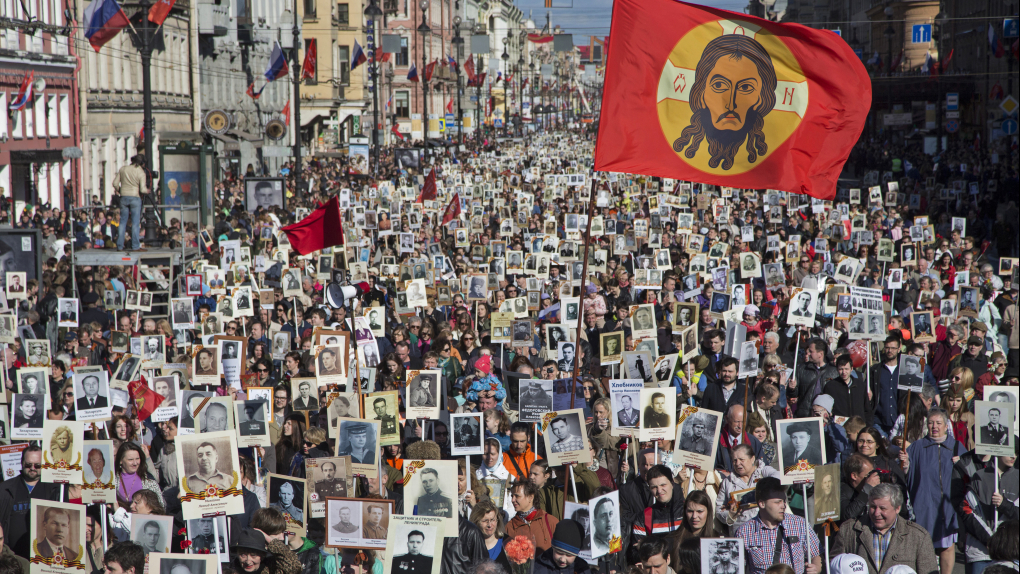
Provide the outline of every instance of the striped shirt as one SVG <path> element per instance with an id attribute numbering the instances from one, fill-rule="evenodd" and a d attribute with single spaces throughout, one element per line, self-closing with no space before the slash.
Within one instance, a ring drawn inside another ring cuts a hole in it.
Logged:
<path id="1" fill-rule="evenodd" d="M 778 528 L 768 528 L 760 516 L 756 516 L 736 529 L 735 537 L 743 539 L 749 574 L 763 574 L 773 563 Z M 805 564 L 807 557 L 804 541 L 808 539 L 811 558 L 819 556 L 819 541 L 813 529 L 809 528 L 804 518 L 790 514 L 785 514 L 782 523 L 785 539 L 781 547 L 780 563 L 792 565 L 795 574 L 804 574 Z"/>

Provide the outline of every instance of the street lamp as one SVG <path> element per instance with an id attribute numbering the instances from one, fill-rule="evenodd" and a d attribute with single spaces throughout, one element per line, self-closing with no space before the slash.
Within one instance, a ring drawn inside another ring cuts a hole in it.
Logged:
<path id="1" fill-rule="evenodd" d="M 537 79 L 535 73 L 535 64 L 533 60 L 528 64 L 529 72 L 529 77 L 531 78 L 531 82 L 529 100 L 529 108 L 532 113 L 531 131 L 534 131 L 537 119 L 536 109 L 534 105 L 534 96 L 536 88 Z"/>
<path id="2" fill-rule="evenodd" d="M 937 84 L 938 96 L 936 102 L 936 148 L 937 152 L 943 151 L 942 145 L 943 137 L 943 106 L 942 71 L 941 67 L 943 60 L 943 35 L 947 30 L 946 26 L 948 22 L 948 15 L 943 8 L 934 19 L 933 36 L 936 42 L 936 47 L 938 54 L 938 67 Z"/>
<path id="3" fill-rule="evenodd" d="M 373 100 L 373 124 L 372 133 L 373 173 L 378 173 L 380 147 L 379 118 L 378 77 L 379 62 L 375 55 L 377 48 L 375 44 L 376 30 L 376 19 L 382 16 L 382 12 L 377 4 L 377 0 L 372 0 L 365 11 L 370 32 L 368 36 L 368 48 L 370 60 L 369 70 L 371 75 Z"/>
<path id="4" fill-rule="evenodd" d="M 422 41 L 422 64 L 421 75 L 423 103 L 422 109 L 423 131 L 424 149 L 423 156 L 426 161 L 428 158 L 428 151 L 429 147 L 428 136 L 428 119 L 427 97 L 426 62 L 426 47 L 427 35 L 431 33 L 431 29 L 427 23 L 426 18 L 426 10 L 429 4 L 429 0 L 421 0 L 420 5 L 422 17 L 421 24 L 417 27 L 417 31 L 421 37 Z"/>
<path id="5" fill-rule="evenodd" d="M 460 144 L 463 144 L 463 135 L 464 129 L 463 125 L 462 102 L 462 94 L 460 66 L 459 62 L 463 61 L 463 48 L 464 40 L 461 36 L 460 27 L 462 20 L 458 13 L 453 19 L 455 37 L 451 40 L 456 47 L 457 53 L 457 66 L 455 67 L 457 96 L 457 121 L 455 122 L 458 127 L 458 139 Z M 456 4 L 455 10 L 459 13 L 459 0 Z"/>
<path id="6" fill-rule="evenodd" d="M 503 91 L 504 89 L 504 137 L 507 137 L 508 133 L 509 103 L 509 91 L 507 86 L 508 64 L 510 57 L 507 50 L 510 39 L 508 35 L 503 38 L 504 49 L 501 58 L 504 62 Z"/>

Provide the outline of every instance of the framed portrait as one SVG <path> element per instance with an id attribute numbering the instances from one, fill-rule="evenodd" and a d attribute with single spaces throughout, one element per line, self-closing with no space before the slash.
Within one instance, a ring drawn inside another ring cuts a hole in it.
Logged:
<path id="1" fill-rule="evenodd" d="M 934 334 L 934 329 L 932 319 L 933 312 L 929 311 L 920 312 L 920 311 L 911 312 L 911 328 L 912 338 L 916 343 L 935 342 L 936 338 Z"/>
<path id="2" fill-rule="evenodd" d="M 78 299 L 74 298 L 58 298 L 57 302 L 58 318 L 58 327 L 78 328 L 78 316 L 79 310 Z"/>
<path id="3" fill-rule="evenodd" d="M 679 357 L 679 353 L 674 353 L 656 358 L 653 364 L 653 371 L 655 381 L 660 388 L 669 386 L 672 382 L 673 377 Z"/>
<path id="4" fill-rule="evenodd" d="M 793 419 L 776 421 L 779 446 L 779 461 L 782 483 L 789 484 L 805 481 L 812 481 L 814 477 L 814 468 L 823 464 L 825 460 L 825 448 L 822 431 L 822 421 L 820 417 Z"/>
<path id="5" fill-rule="evenodd" d="M 141 368 L 147 370 L 161 367 L 165 362 L 165 339 L 163 335 L 142 335 L 142 363 Z"/>
<path id="6" fill-rule="evenodd" d="M 109 373 L 105 370 L 82 373 L 76 369 L 73 375 L 73 389 L 75 397 L 75 406 L 76 420 L 83 421 L 109 420 L 111 416 L 111 408 L 109 384 Z"/>
<path id="7" fill-rule="evenodd" d="M 83 504 L 115 502 L 114 458 L 112 440 L 83 440 L 82 445 L 82 451 L 84 455 L 84 461 L 82 473 L 82 500 Z"/>
<path id="8" fill-rule="evenodd" d="M 171 300 L 172 313 L 171 314 L 173 327 L 176 329 L 182 328 L 193 329 L 195 324 L 193 301 L 191 298 L 175 298 Z"/>
<path id="9" fill-rule="evenodd" d="M 245 207 L 247 211 L 254 212 L 260 208 L 264 210 L 277 207 L 285 209 L 286 195 L 284 191 L 284 180 L 280 178 L 268 178 L 244 177 L 245 191 Z"/>
<path id="10" fill-rule="evenodd" d="M 624 365 L 624 373 L 627 378 L 635 379 L 639 379 L 646 383 L 653 383 L 652 361 L 651 354 L 647 351 L 630 351 L 622 353 L 622 362 Z"/>
<path id="11" fill-rule="evenodd" d="M 624 349 L 624 334 L 622 330 L 610 333 L 601 333 L 599 342 L 601 350 L 600 357 L 600 363 L 602 366 L 620 364 L 622 360 Z"/>
<path id="12" fill-rule="evenodd" d="M 316 382 L 313 386 L 310 394 L 317 394 L 316 387 L 337 384 L 344 384 L 348 380 L 344 364 L 341 346 L 337 345 L 322 345 L 316 346 L 315 357 L 315 376 Z M 318 404 L 316 399 L 313 409 L 310 400 L 302 402 L 302 407 L 295 407 L 299 410 L 318 410 Z"/>
<path id="13" fill-rule="evenodd" d="M 239 446 L 243 447 L 252 446 L 272 446 L 270 436 L 266 410 L 272 411 L 268 407 L 268 403 L 263 399 L 239 401 L 233 403 L 234 414 L 236 418 L 237 441 Z"/>
<path id="14" fill-rule="evenodd" d="M 187 538 L 192 544 L 191 548 L 192 553 L 187 555 L 200 555 L 206 551 L 213 555 L 219 552 L 221 561 L 227 561 L 229 557 L 227 544 L 228 534 L 227 518 L 224 514 L 219 516 L 187 520 Z M 215 568 L 207 574 L 213 574 Z M 175 554 L 172 556 L 181 556 L 181 554 Z M 179 574 L 185 574 L 182 570 Z M 152 559 L 150 555 L 150 563 Z"/>
<path id="15" fill-rule="evenodd" d="M 586 464 L 591 464 L 591 456 L 588 445 L 588 438 L 585 430 L 583 409 L 572 409 L 549 413 L 543 420 L 541 424 L 547 452 L 550 465 L 557 466 L 574 462 Z"/>
<path id="16" fill-rule="evenodd" d="M 326 546 L 332 548 L 359 548 L 384 550 L 393 513 L 393 500 L 343 498 L 331 497 L 325 500 L 324 514 L 330 527 L 326 536 Z M 407 571 L 412 572 L 418 571 L 413 568 Z M 412 540 L 412 546 L 419 549 Z M 415 566 L 420 562 L 416 559 Z"/>
<path id="17" fill-rule="evenodd" d="M 337 420 L 336 435 L 336 450 L 335 455 L 339 457 L 350 457 L 353 476 L 367 476 L 377 470 L 376 455 L 379 451 L 380 421 L 342 417 Z"/>
<path id="18" fill-rule="evenodd" d="M 130 537 L 131 541 L 139 545 L 146 556 L 155 553 L 169 553 L 173 534 L 173 516 L 145 515 L 135 514 L 132 518 Z"/>
<path id="19" fill-rule="evenodd" d="M 398 391 L 385 391 L 362 395 L 365 419 L 372 421 L 378 421 L 380 425 L 379 434 L 380 446 L 386 446 L 400 443 L 400 428 L 398 409 Z"/>
<path id="20" fill-rule="evenodd" d="M 82 468 L 83 458 L 82 447 L 84 439 L 84 423 L 80 421 L 60 420 L 45 420 L 43 426 L 42 451 L 42 480 L 51 483 L 64 482 L 72 484 L 81 484 L 83 477 Z"/>
<path id="21" fill-rule="evenodd" d="M 623 549 L 621 533 L 621 508 L 619 498 L 619 491 L 615 490 L 606 494 L 590 499 L 588 505 L 588 509 L 591 514 L 591 526 L 587 529 L 588 541 L 592 558 L 596 559 L 609 554 L 619 552 Z"/>
<path id="22" fill-rule="evenodd" d="M 719 436 L 724 415 L 716 411 L 684 405 L 678 423 L 678 438 L 674 452 L 674 459 L 677 463 L 700 469 L 712 469 L 714 465 Z"/>
<path id="23" fill-rule="evenodd" d="M 200 543 L 208 544 L 212 548 L 202 548 L 210 550 L 211 554 L 191 553 L 187 554 L 173 553 L 155 553 L 147 554 L 148 564 L 148 570 L 150 574 L 214 574 L 218 571 L 216 547 L 212 545 L 211 539 L 218 529 L 213 527 L 213 534 L 208 535 L 209 540 L 201 540 Z M 226 522 L 225 517 L 220 516 L 215 523 L 218 527 L 221 522 L 225 527 Z M 221 561 L 230 556 L 225 549 L 220 558 Z M 220 537 L 226 537 L 225 528 L 218 531 Z M 192 550 L 197 550 L 193 540 Z M 190 536 L 190 527 L 191 521 L 189 521 L 189 538 Z M 205 527 L 196 525 L 196 529 Z M 210 524 L 214 523 L 212 519 L 209 519 Z M 201 523 L 201 519 L 195 521 Z"/>
<path id="24" fill-rule="evenodd" d="M 458 486 L 457 482 L 458 460 L 431 460 L 419 461 L 405 460 L 404 506 L 405 514 L 416 508 L 416 515 L 444 518 L 443 526 L 447 533 L 458 533 Z"/>
<path id="25" fill-rule="evenodd" d="M 13 421 L 11 421 L 11 438 L 18 440 L 41 440 L 43 436 L 44 414 L 48 408 L 47 396 L 42 394 L 29 394 L 17 393 L 12 396 L 11 409 L 13 416 Z"/>
<path id="26" fill-rule="evenodd" d="M 49 367 L 51 363 L 51 348 L 49 339 L 29 339 L 25 341 L 26 353 L 26 358 L 28 366 L 33 367 Z"/>
<path id="27" fill-rule="evenodd" d="M 1020 422 L 1020 409 L 1017 408 L 1018 404 L 1018 398 L 1020 398 L 1020 390 L 1015 386 L 984 385 L 984 400 L 993 402 L 1008 403 L 1014 406 L 1014 429 Z"/>
<path id="28" fill-rule="evenodd" d="M 640 394 L 641 405 L 640 436 L 641 441 L 650 441 L 664 439 L 673 440 L 675 436 L 676 393 L 653 388 L 642 388 Z"/>
<path id="29" fill-rule="evenodd" d="M 181 483 L 183 518 L 189 520 L 221 512 L 230 515 L 244 513 L 244 507 L 240 489 L 240 475 L 238 466 L 236 437 L 234 431 L 223 431 L 178 436 L 176 454 Z"/>
<path id="30" fill-rule="evenodd" d="M 306 528 L 307 522 L 305 511 L 306 492 L 307 484 L 306 480 L 278 474 L 267 473 L 267 487 L 266 491 L 268 507 L 278 510 L 284 517 L 287 524 L 286 528 L 290 535 L 302 535 Z"/>
<path id="31" fill-rule="evenodd" d="M 219 358 L 219 349 L 215 346 L 196 346 L 195 354 L 192 360 L 193 365 L 192 376 L 192 383 L 196 385 L 207 385 L 218 386 L 220 382 L 220 377 L 222 373 L 222 364 Z"/>
<path id="32" fill-rule="evenodd" d="M 28 516 L 30 547 L 28 558 L 32 564 L 31 569 L 32 574 L 66 574 L 72 563 L 86 564 L 89 560 L 85 555 L 85 518 L 86 508 L 81 504 L 65 503 L 36 499 L 30 499 L 30 512 Z"/>
<path id="33" fill-rule="evenodd" d="M 801 325 L 809 327 L 813 326 L 815 322 L 815 316 L 817 308 L 817 291 L 810 289 L 795 290 L 791 303 L 787 317 L 787 323 L 793 325 Z"/>
<path id="34" fill-rule="evenodd" d="M 326 502 L 328 498 L 346 498 L 354 494 L 355 486 L 353 480 L 353 471 L 350 457 L 328 457 L 310 458 L 305 460 L 305 469 L 308 482 L 308 509 L 310 518 L 322 518 L 326 516 Z"/>
<path id="35" fill-rule="evenodd" d="M 814 524 L 821 524 L 831 520 L 837 524 L 840 519 L 840 509 L 841 467 L 839 463 L 816 466 L 814 470 Z"/>
<path id="36" fill-rule="evenodd" d="M 631 306 L 631 314 L 632 336 L 634 340 L 638 340 L 656 337 L 657 327 L 655 317 L 654 304 L 644 304 Z"/>
<path id="37" fill-rule="evenodd" d="M 439 419 L 440 403 L 440 379 L 443 373 L 438 370 L 408 370 L 407 375 L 407 384 L 405 405 L 406 409 L 405 418 Z"/>
<path id="38" fill-rule="evenodd" d="M 641 392 L 644 387 L 644 382 L 639 379 L 610 379 L 609 384 L 612 415 L 612 435 L 617 436 L 630 436 L 636 434 L 639 429 L 641 414 Z"/>
<path id="39" fill-rule="evenodd" d="M 982 455 L 1003 456 L 1010 457 L 1015 455 L 1015 443 L 1016 439 L 1014 429 L 1016 405 L 1013 403 L 985 400 L 983 401 L 975 401 L 975 436 L 977 453 Z"/>
<path id="40" fill-rule="evenodd" d="M 189 407 L 196 435 L 218 432 L 233 432 L 235 428 L 234 419 L 233 397 L 227 396 L 201 397 L 191 396 Z"/>
<path id="41" fill-rule="evenodd" d="M 701 571 L 705 573 L 745 572 L 744 541 L 738 538 L 705 538 L 700 541 L 701 547 L 700 551 Z"/>
<path id="42" fill-rule="evenodd" d="M 290 380 L 292 402 L 291 403 L 293 409 L 297 411 L 319 411 L 318 387 L 316 378 L 308 377 L 295 377 Z"/>
<path id="43" fill-rule="evenodd" d="M 452 456 L 479 455 L 483 454 L 484 427 L 482 413 L 460 413 L 450 415 L 450 426 L 453 441 L 451 451 Z"/>
<path id="44" fill-rule="evenodd" d="M 417 574 L 439 574 L 442 556 L 442 548 L 446 530 L 445 519 L 427 516 L 410 516 L 391 514 L 388 527 L 384 563 L 390 566 L 390 574 L 403 574 L 413 572 Z"/>

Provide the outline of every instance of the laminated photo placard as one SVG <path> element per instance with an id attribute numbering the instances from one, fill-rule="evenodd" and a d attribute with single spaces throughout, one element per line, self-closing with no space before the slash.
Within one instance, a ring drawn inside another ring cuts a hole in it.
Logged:
<path id="1" fill-rule="evenodd" d="M 58 483 L 81 484 L 83 476 L 82 470 L 83 454 L 82 449 L 84 441 L 84 423 L 80 421 L 60 420 L 46 420 L 44 424 L 42 445 L 43 449 L 42 480 L 45 482 Z"/>
<path id="2" fill-rule="evenodd" d="M 181 485 L 183 518 L 188 520 L 219 513 L 230 515 L 240 514 L 244 512 L 235 432 L 231 430 L 188 435 L 178 435 L 176 442 L 176 455 Z"/>
<path id="3" fill-rule="evenodd" d="M 31 542 L 28 557 L 31 574 L 66 574 L 70 572 L 84 574 L 89 571 L 88 559 L 85 553 L 85 506 L 81 504 L 64 503 L 35 499 L 30 499 L 29 538 Z"/>

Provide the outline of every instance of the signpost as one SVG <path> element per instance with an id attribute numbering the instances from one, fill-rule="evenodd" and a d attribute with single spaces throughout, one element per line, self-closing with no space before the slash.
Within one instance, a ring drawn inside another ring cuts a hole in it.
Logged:
<path id="1" fill-rule="evenodd" d="M 959 130 L 960 124 L 959 126 L 959 121 L 954 119 L 950 119 L 945 122 L 945 130 L 949 133 L 955 133 Z"/>
<path id="2" fill-rule="evenodd" d="M 1020 19 L 1014 18 L 1005 18 L 1003 24 L 1003 39 L 1015 39 L 1020 37 Z"/>
<path id="3" fill-rule="evenodd" d="M 959 110 L 959 93 L 946 93 L 946 111 L 955 111 Z"/>
<path id="4" fill-rule="evenodd" d="M 1006 135 L 1013 135 L 1017 133 L 1018 129 L 1018 124 L 1017 120 L 1013 119 L 1007 119 L 1001 122 L 1001 128 L 1002 132 Z"/>

